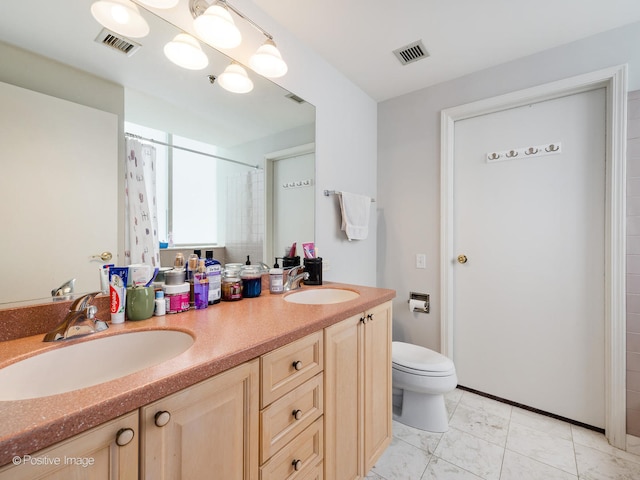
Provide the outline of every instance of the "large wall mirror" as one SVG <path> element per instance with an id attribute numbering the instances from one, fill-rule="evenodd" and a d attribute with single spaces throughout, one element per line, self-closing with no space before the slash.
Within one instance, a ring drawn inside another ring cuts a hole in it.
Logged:
<path id="1" fill-rule="evenodd" d="M 0 96 L 7 101 L 0 104 L 0 159 L 5 183 L 0 185 L 3 240 L 0 244 L 0 262 L 7 268 L 0 283 L 0 307 L 51 300 L 50 290 L 75 277 L 77 293 L 96 290 L 99 286 L 98 271 L 104 260 L 92 257 L 106 250 L 113 251 L 113 262 L 123 263 L 123 168 L 126 130 L 143 126 L 149 139 L 158 131 L 170 135 L 168 144 L 178 137 L 207 147 L 208 161 L 219 162 L 216 201 L 199 212 L 200 218 L 214 216 L 218 224 L 217 246 L 225 250 L 226 261 L 237 261 L 251 253 L 253 260 L 271 263 L 293 242 L 314 241 L 315 107 L 249 70 L 255 88 L 248 94 L 234 94 L 223 89 L 215 80 L 232 59 L 202 43 L 210 64 L 205 70 L 193 71 L 176 66 L 164 56 L 163 47 L 181 31 L 154 13 L 139 7 L 150 28 L 150 35 L 137 40 L 133 55 L 105 44 L 101 25 L 90 15 L 91 0 L 5 0 L 0 3 L 0 52 L 4 60 L 0 72 Z M 251 225 L 234 226 L 249 207 L 248 196 L 255 210 Z M 194 188 L 207 188 L 207 179 L 193 171 Z M 257 173 L 263 188 L 247 187 L 250 175 Z M 188 8 L 188 0 L 182 0 L 177 8 Z"/>

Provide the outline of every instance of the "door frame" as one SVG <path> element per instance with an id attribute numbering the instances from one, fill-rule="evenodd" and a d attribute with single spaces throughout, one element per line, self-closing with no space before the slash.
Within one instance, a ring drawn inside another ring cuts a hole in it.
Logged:
<path id="1" fill-rule="evenodd" d="M 441 300 L 442 307 L 441 324 L 441 349 L 446 356 L 453 358 L 454 286 L 454 273 L 456 253 L 454 249 L 454 168 L 455 122 L 464 119 L 605 87 L 607 103 L 606 111 L 605 230 L 605 434 L 610 444 L 621 449 L 626 449 L 626 301 L 625 297 L 626 211 L 626 117 L 627 95 L 627 65 L 620 65 L 590 73 L 463 105 L 442 110 L 441 117 Z"/>
<path id="2" fill-rule="evenodd" d="M 273 189 L 272 189 L 274 170 L 274 163 L 277 161 L 308 154 L 315 153 L 315 142 L 312 142 L 268 153 L 264 155 L 265 175 L 264 201 L 265 209 L 265 241 L 263 247 L 263 258 L 269 263 L 275 254 L 273 243 L 274 230 L 273 225 L 274 218 L 273 207 Z M 314 180 L 313 184 L 314 192 L 314 203 L 315 201 L 315 188 L 316 183 L 315 179 L 317 170 L 314 157 Z"/>

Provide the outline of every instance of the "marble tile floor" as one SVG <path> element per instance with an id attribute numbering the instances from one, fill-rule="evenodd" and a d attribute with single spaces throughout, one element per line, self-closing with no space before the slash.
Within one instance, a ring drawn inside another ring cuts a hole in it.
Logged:
<path id="1" fill-rule="evenodd" d="M 368 475 L 367 480 L 611 480 L 640 480 L 640 457 L 611 447 L 602 434 L 477 395 L 473 393 L 457 389 L 446 397 L 447 409 L 450 415 L 449 430 L 443 434 L 430 433 L 409 427 L 394 421 L 392 443 Z"/>

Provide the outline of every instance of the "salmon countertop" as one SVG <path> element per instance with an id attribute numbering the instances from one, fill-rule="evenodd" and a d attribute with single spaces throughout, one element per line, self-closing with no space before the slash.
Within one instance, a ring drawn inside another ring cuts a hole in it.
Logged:
<path id="1" fill-rule="evenodd" d="M 334 283 L 318 287 L 304 286 L 302 290 L 314 288 L 342 288 L 356 291 L 361 295 L 356 299 L 336 304 L 318 305 L 302 305 L 285 302 L 282 295 L 271 295 L 268 290 L 258 297 L 210 305 L 207 309 L 157 317 L 142 321 L 113 325 L 106 331 L 75 340 L 57 343 L 42 343 L 43 334 L 0 343 L 0 368 L 15 361 L 49 349 L 62 348 L 68 344 L 89 341 L 98 337 L 140 330 L 167 329 L 180 330 L 191 334 L 195 340 L 193 345 L 180 355 L 160 364 L 117 379 L 71 392 L 33 399 L 14 401 L 0 401 L 0 466 L 9 463 L 14 456 L 30 454 L 129 412 L 326 327 L 392 299 L 396 296 L 394 290 Z M 63 375 L 74 368 L 106 369 L 109 365 L 77 364 L 59 366 Z"/>

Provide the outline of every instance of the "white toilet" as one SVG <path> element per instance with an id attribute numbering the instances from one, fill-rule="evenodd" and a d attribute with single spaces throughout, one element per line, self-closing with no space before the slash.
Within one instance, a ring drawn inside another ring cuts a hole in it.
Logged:
<path id="1" fill-rule="evenodd" d="M 403 424 L 431 432 L 444 432 L 448 430 L 448 416 L 445 405 L 444 394 L 454 390 L 457 385 L 457 378 L 453 362 L 444 355 L 423 347 L 406 343 L 393 341 L 392 346 L 393 418 Z"/>

